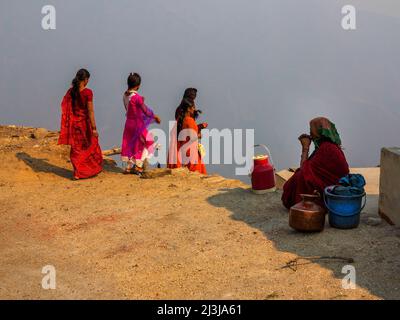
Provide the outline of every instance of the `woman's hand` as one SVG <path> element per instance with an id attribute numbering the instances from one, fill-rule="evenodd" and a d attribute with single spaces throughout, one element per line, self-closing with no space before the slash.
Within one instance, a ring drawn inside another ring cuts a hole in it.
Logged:
<path id="1" fill-rule="evenodd" d="M 204 129 L 208 127 L 208 123 L 205 122 L 201 124 L 201 127 Z"/>
<path id="2" fill-rule="evenodd" d="M 300 138 L 298 138 L 302 146 L 303 150 L 307 149 L 307 151 L 310 147 L 311 143 L 312 140 L 310 135 L 306 134 L 303 134 L 298 137 Z"/>
<path id="3" fill-rule="evenodd" d="M 304 163 L 308 158 L 309 149 L 312 141 L 311 136 L 307 134 L 302 134 L 298 138 L 302 146 L 302 152 L 301 156 L 300 167 L 302 167 Z"/>
<path id="4" fill-rule="evenodd" d="M 154 118 L 157 124 L 160 124 L 161 122 L 161 120 L 159 116 L 155 115 Z"/>

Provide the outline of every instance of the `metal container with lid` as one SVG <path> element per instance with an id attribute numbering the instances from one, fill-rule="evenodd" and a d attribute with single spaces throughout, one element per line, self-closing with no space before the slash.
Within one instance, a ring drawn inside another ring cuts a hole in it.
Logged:
<path id="1" fill-rule="evenodd" d="M 320 194 L 301 194 L 302 201 L 298 203 L 290 208 L 289 217 L 289 226 L 298 231 L 305 232 L 319 232 L 323 230 L 325 225 L 325 220 L 326 210 L 315 202 L 316 200 L 320 198 Z"/>

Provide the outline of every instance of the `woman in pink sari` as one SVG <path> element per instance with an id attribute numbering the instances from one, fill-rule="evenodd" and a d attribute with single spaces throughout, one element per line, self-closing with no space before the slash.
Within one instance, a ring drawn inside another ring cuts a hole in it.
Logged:
<path id="1" fill-rule="evenodd" d="M 148 131 L 148 126 L 154 122 L 160 123 L 161 121 L 159 117 L 144 103 L 144 97 L 138 94 L 141 83 L 141 77 L 136 73 L 131 73 L 128 78 L 127 82 L 128 86 L 128 90 L 124 94 L 123 100 L 126 111 L 126 121 L 123 135 L 121 157 L 126 167 L 125 172 L 126 173 L 142 174 L 144 161 L 150 157 L 154 150 L 154 141 L 151 135 Z"/>

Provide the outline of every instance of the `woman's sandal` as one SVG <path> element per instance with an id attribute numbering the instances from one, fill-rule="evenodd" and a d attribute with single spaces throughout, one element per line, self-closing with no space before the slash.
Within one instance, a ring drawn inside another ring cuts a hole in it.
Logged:
<path id="1" fill-rule="evenodd" d="M 134 174 L 139 175 L 139 176 L 143 174 L 144 173 L 144 169 L 139 167 L 135 167 L 133 173 Z"/>

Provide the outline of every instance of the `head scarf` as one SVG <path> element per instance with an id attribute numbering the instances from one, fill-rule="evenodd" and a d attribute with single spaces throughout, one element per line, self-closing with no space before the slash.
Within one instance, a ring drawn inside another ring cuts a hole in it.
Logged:
<path id="1" fill-rule="evenodd" d="M 341 146 L 341 141 L 340 136 L 336 129 L 335 124 L 326 118 L 322 117 L 318 117 L 310 121 L 310 130 L 313 126 L 314 127 L 316 128 L 318 133 L 318 137 L 314 137 L 313 140 L 314 143 L 316 148 L 320 148 L 319 147 L 322 141 L 324 141 L 328 140 L 338 145 L 339 146 Z"/>

